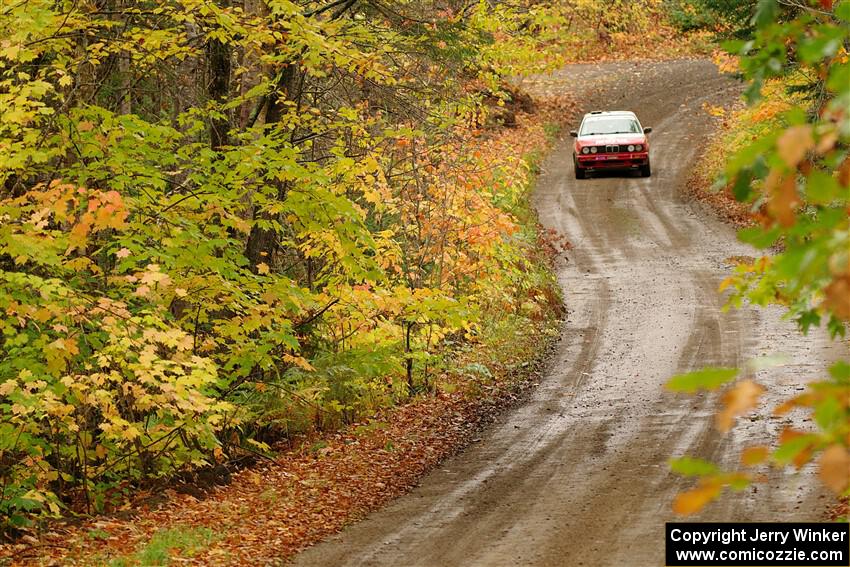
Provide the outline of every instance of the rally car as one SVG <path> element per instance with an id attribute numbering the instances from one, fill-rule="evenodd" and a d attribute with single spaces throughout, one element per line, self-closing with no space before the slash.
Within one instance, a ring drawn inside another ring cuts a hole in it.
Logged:
<path id="1" fill-rule="evenodd" d="M 638 170 L 643 177 L 651 176 L 648 139 L 646 135 L 651 132 L 652 128 L 643 128 L 635 114 L 629 111 L 593 111 L 584 116 L 578 131 L 570 131 L 571 136 L 575 138 L 573 158 L 576 179 L 585 179 L 590 172 L 606 170 Z"/>

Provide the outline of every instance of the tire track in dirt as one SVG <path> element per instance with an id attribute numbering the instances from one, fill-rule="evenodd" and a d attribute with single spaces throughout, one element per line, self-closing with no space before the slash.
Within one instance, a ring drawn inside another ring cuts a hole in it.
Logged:
<path id="1" fill-rule="evenodd" d="M 663 385 L 671 375 L 706 365 L 736 365 L 749 358 L 778 351 L 789 353 L 790 365 L 756 375 L 771 388 L 770 399 L 793 392 L 836 354 L 822 333 L 801 338 L 779 309 L 724 311 L 716 287 L 729 269 L 725 257 L 755 253 L 735 240 L 733 231 L 696 206 L 681 199 L 680 192 L 703 139 L 712 131 L 711 119 L 700 107 L 705 101 L 716 105 L 739 88 L 706 61 L 691 60 L 654 63 L 618 63 L 572 66 L 538 80 L 533 89 L 577 91 L 587 110 L 609 108 L 635 109 L 644 125 L 655 127 L 652 136 L 653 177 L 647 179 L 613 175 L 579 181 L 573 177 L 570 138 L 556 148 L 544 166 L 534 199 L 543 226 L 561 231 L 575 246 L 557 269 L 569 312 L 562 340 L 538 386 L 526 403 L 508 413 L 481 435 L 481 440 L 434 471 L 411 493 L 294 559 L 296 565 L 447 567 L 476 566 L 647 566 L 663 564 L 663 522 L 671 519 L 670 502 L 688 482 L 668 472 L 667 459 L 686 453 L 732 465 L 742 446 L 767 441 L 784 423 L 765 414 L 745 422 L 724 438 L 712 427 L 716 396 L 684 397 L 667 392 Z M 712 505 L 697 518 L 704 521 L 817 520 L 821 494 L 810 470 L 795 476 L 772 473 L 758 493 L 748 492 Z"/>

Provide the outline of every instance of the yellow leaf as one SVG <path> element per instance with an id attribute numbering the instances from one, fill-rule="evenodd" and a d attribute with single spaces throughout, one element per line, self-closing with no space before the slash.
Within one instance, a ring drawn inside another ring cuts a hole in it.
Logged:
<path id="1" fill-rule="evenodd" d="M 84 132 L 90 131 L 94 128 L 94 124 L 92 122 L 88 121 L 81 121 L 78 125 L 77 127 L 79 131 Z"/>
<path id="2" fill-rule="evenodd" d="M 69 236 L 69 249 L 73 250 L 84 246 L 86 242 L 91 227 L 87 222 L 83 221 L 74 225 L 71 230 Z"/>
<path id="3" fill-rule="evenodd" d="M 764 391 L 764 387 L 750 380 L 744 380 L 737 384 L 724 394 L 722 401 L 725 407 L 717 416 L 716 423 L 719 430 L 725 432 L 729 430 L 734 423 L 735 418 L 749 410 L 755 406 L 760 396 Z"/>
<path id="4" fill-rule="evenodd" d="M 116 257 L 121 258 L 125 258 L 131 255 L 131 251 L 125 247 L 122 248 L 115 253 Z"/>
<path id="5" fill-rule="evenodd" d="M 707 103 L 703 103 L 702 107 L 708 114 L 715 117 L 719 117 L 724 116 L 726 112 L 724 108 L 719 106 L 715 106 Z"/>
<path id="6" fill-rule="evenodd" d="M 269 266 L 265 263 L 260 263 L 258 264 L 257 265 L 257 272 L 260 274 L 268 274 L 270 270 L 269 271 Z"/>
<path id="7" fill-rule="evenodd" d="M 69 357 L 74 355 L 79 354 L 79 350 L 78 345 L 76 340 L 72 338 L 63 339 L 64 349 L 69 353 Z"/>
<path id="8" fill-rule="evenodd" d="M 843 493 L 850 485 L 850 452 L 843 446 L 836 444 L 826 449 L 822 454 L 819 461 L 819 477 L 830 489 L 839 494 Z"/>
<path id="9" fill-rule="evenodd" d="M 305 358 L 284 353 L 282 357 L 285 362 L 296 365 L 307 371 L 315 371 L 315 369 Z"/>
<path id="10" fill-rule="evenodd" d="M 129 441 L 133 440 L 139 436 L 138 430 L 133 426 L 129 426 L 122 432 L 121 437 Z"/>

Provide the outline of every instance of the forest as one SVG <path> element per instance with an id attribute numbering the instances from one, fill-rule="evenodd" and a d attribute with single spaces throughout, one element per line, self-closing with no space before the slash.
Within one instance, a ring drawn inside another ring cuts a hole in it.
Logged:
<path id="1" fill-rule="evenodd" d="M 440 403 L 447 395 L 477 400 L 521 377 L 558 337 L 569 301 L 551 266 L 577 243 L 540 226 L 530 199 L 543 160 L 581 105 L 569 91 L 530 96 L 526 82 L 575 62 L 712 56 L 722 71 L 746 82 L 745 104 L 733 112 L 720 109 L 722 143 L 714 142 L 703 165 L 703 189 L 746 218 L 740 237 L 765 253 L 739 265 L 721 285 L 732 306 L 781 304 L 803 333 L 821 325 L 842 342 L 850 315 L 850 61 L 850 0 L 811 0 L 479 0 L 1 0 L 0 22 L 0 525 L 13 545 L 64 518 L 88 518 L 134 507 L 137 496 L 168 486 L 226 482 L 232 473 L 273 461 L 300 445 L 321 456 L 335 432 L 376 427 L 395 409 Z M 673 470 L 698 479 L 673 505 L 679 513 L 696 513 L 727 488 L 740 489 L 759 480 L 751 468 L 770 461 L 779 466 L 817 464 L 821 480 L 846 500 L 850 486 L 850 367 L 845 359 L 819 371 L 825 376 L 775 410 L 810 412 L 817 430 L 784 429 L 775 444 L 747 448 L 739 471 L 687 456 L 672 461 Z M 762 389 L 746 368 L 713 367 L 673 377 L 670 389 L 688 392 L 725 387 L 717 425 L 724 430 L 757 405 Z"/>

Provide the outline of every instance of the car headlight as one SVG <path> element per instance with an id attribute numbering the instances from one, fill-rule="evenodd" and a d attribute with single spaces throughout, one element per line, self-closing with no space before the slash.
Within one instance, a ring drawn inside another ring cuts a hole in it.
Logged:
<path id="1" fill-rule="evenodd" d="M 590 148 L 591 153 L 593 153 L 593 154 L 597 153 L 597 147 L 594 146 Z"/>
<path id="2" fill-rule="evenodd" d="M 588 154 L 590 150 L 588 147 L 583 147 L 581 151 L 584 154 Z"/>
<path id="3" fill-rule="evenodd" d="M 635 150 L 637 151 L 641 151 L 643 150 L 643 146 L 640 144 L 639 144 L 635 146 Z"/>
<path id="4" fill-rule="evenodd" d="M 635 146 L 633 145 L 628 145 L 627 149 L 628 149 L 629 152 L 631 152 L 635 151 Z"/>

